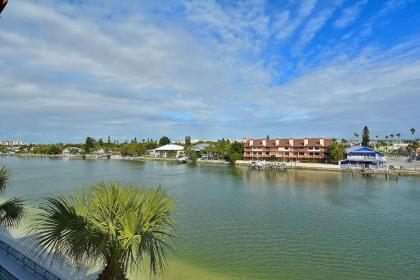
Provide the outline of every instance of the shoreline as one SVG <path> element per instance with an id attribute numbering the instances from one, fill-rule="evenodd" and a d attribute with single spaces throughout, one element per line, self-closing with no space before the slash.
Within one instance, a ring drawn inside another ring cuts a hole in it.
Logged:
<path id="1" fill-rule="evenodd" d="M 329 171 L 347 173 L 362 173 L 360 169 L 355 168 L 351 169 L 346 168 L 342 168 L 338 165 L 318 163 L 286 162 L 286 170 L 302 170 L 325 171 Z M 85 160 L 116 160 L 139 161 L 157 161 L 176 162 L 176 158 L 161 158 L 145 156 L 135 157 L 125 157 L 118 155 L 112 155 L 109 159 L 106 157 L 99 157 L 95 155 L 86 155 Z M 0 155 L 0 157 L 34 158 L 62 159 L 65 160 L 83 160 L 82 156 L 78 155 L 74 156 L 66 157 L 62 155 L 50 155 L 28 154 L 17 154 L 13 155 Z M 393 174 L 389 174 L 387 170 L 383 169 L 377 169 L 372 175 L 395 176 L 412 176 L 416 177 L 420 176 L 420 169 L 397 169 Z M 229 162 L 220 160 L 204 160 L 198 159 L 196 163 L 201 164 L 218 165 L 225 166 L 230 165 L 248 167 L 251 161 L 239 160 L 233 164 Z"/>

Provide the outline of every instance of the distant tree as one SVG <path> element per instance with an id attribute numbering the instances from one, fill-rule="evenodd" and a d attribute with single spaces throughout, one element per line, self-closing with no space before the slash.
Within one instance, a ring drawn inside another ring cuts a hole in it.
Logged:
<path id="1" fill-rule="evenodd" d="M 388 134 L 387 136 L 386 134 L 385 139 L 387 139 L 388 141 L 389 137 Z"/>
<path id="2" fill-rule="evenodd" d="M 359 137 L 359 134 L 355 132 L 354 135 L 356 139 L 357 141 Z"/>
<path id="3" fill-rule="evenodd" d="M 228 161 L 232 162 L 233 163 L 237 160 L 241 160 L 243 156 L 244 146 L 242 142 L 233 142 L 229 144 L 228 157 Z"/>
<path id="4" fill-rule="evenodd" d="M 98 144 L 101 148 L 104 144 L 102 139 L 101 137 L 98 141 Z"/>
<path id="5" fill-rule="evenodd" d="M 159 146 L 163 146 L 171 143 L 170 139 L 166 136 L 164 136 L 160 138 L 159 142 Z M 148 140 L 149 142 L 149 139 Z"/>
<path id="6" fill-rule="evenodd" d="M 391 139 L 393 140 L 394 136 L 394 134 L 390 134 Z"/>
<path id="7" fill-rule="evenodd" d="M 396 133 L 396 138 L 397 136 L 398 140 L 400 140 L 401 134 L 400 133 Z"/>
<path id="8" fill-rule="evenodd" d="M 133 144 L 136 144 L 137 143 L 137 139 L 135 136 L 135 138 L 131 140 L 132 145 Z"/>
<path id="9" fill-rule="evenodd" d="M 270 136 L 268 134 L 266 137 L 266 140 L 270 140 Z"/>
<path id="10" fill-rule="evenodd" d="M 186 147 L 190 147 L 192 143 L 191 142 L 191 137 L 190 136 L 186 136 L 185 139 L 185 145 Z"/>
<path id="11" fill-rule="evenodd" d="M 368 147 L 370 142 L 369 130 L 367 126 L 366 125 L 363 129 L 362 136 L 362 141 L 361 145 L 364 146 Z"/>
<path id="12" fill-rule="evenodd" d="M 57 155 L 62 153 L 62 149 L 60 149 L 57 145 L 53 145 L 49 147 L 47 153 L 47 154 L 52 155 Z"/>
<path id="13" fill-rule="evenodd" d="M 96 143 L 96 140 L 95 139 L 91 137 L 87 137 L 85 142 L 84 149 L 86 153 L 90 153 L 94 148 Z"/>
<path id="14" fill-rule="evenodd" d="M 411 128 L 410 131 L 412 135 L 414 135 L 416 131 L 416 129 L 415 128 Z"/>
<path id="15" fill-rule="evenodd" d="M 329 148 L 328 156 L 328 160 L 329 162 L 334 164 L 338 164 L 339 161 L 345 158 L 345 148 L 342 144 L 338 143 L 336 139 L 333 139 L 331 146 Z"/>
<path id="16" fill-rule="evenodd" d="M 111 140 L 110 136 L 108 136 L 107 143 L 110 144 L 111 144 Z"/>

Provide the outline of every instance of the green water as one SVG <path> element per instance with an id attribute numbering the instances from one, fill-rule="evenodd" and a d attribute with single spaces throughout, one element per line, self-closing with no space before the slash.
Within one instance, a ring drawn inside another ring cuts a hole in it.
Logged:
<path id="1" fill-rule="evenodd" d="M 402 177 L 398 180 L 387 181 L 383 178 L 365 178 L 338 173 L 306 171 L 275 172 L 257 171 L 237 167 L 200 165 L 196 166 L 180 165 L 164 162 L 94 161 L 0 158 L 0 164 L 6 164 L 12 175 L 11 181 L 13 188 L 6 194 L 20 196 L 34 202 L 42 196 L 71 192 L 102 180 L 117 180 L 147 186 L 162 184 L 176 200 L 177 214 L 177 229 L 176 256 L 171 261 L 169 270 L 163 278 L 170 279 L 420 279 L 420 178 Z"/>

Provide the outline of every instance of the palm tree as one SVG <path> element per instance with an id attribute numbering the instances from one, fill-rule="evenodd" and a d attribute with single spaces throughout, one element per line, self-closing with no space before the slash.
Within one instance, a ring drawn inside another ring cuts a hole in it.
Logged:
<path id="1" fill-rule="evenodd" d="M 358 140 L 359 134 L 355 132 L 354 135 L 356 139 L 357 140 Z"/>
<path id="2" fill-rule="evenodd" d="M 415 128 L 411 128 L 410 131 L 412 135 L 414 135 L 416 131 L 416 129 Z"/>
<path id="3" fill-rule="evenodd" d="M 393 140 L 394 136 L 394 134 L 390 134 L 391 139 Z"/>
<path id="4" fill-rule="evenodd" d="M 25 214 L 23 200 L 18 198 L 12 198 L 0 204 L 0 226 L 9 227 L 17 226 Z M 9 178 L 7 170 L 4 166 L 0 168 L 0 193 L 3 193 L 9 186 Z"/>
<path id="5" fill-rule="evenodd" d="M 121 185 L 120 183 L 100 183 L 89 190 L 72 196 L 60 196 L 56 198 L 46 198 L 44 202 L 40 207 L 41 212 L 34 220 L 33 229 L 29 231 L 34 235 L 33 242 L 36 248 L 41 250 L 41 254 L 51 255 L 55 258 L 61 258 L 65 256 L 77 266 L 88 264 L 102 265 L 103 269 L 97 277 L 101 280 L 115 280 L 125 279 L 128 271 L 137 267 L 144 261 L 149 265 L 151 275 L 156 273 L 165 267 L 167 249 L 171 248 L 169 243 L 173 238 L 172 231 L 174 223 L 171 217 L 173 209 L 173 203 L 169 196 L 160 188 L 154 190 L 138 189 L 132 186 Z"/>

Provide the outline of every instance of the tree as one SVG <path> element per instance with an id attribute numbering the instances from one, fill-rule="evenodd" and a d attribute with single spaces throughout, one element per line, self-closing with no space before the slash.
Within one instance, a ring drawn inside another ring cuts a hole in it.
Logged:
<path id="1" fill-rule="evenodd" d="M 111 144 L 111 140 L 110 135 L 109 137 L 108 135 L 107 144 Z"/>
<path id="2" fill-rule="evenodd" d="M 390 134 L 391 139 L 393 140 L 394 136 L 394 134 Z"/>
<path id="3" fill-rule="evenodd" d="M 362 141 L 361 145 L 364 146 L 368 147 L 370 142 L 369 130 L 367 126 L 366 125 L 363 129 L 362 136 Z"/>
<path id="4" fill-rule="evenodd" d="M 357 141 L 359 137 L 359 134 L 355 132 L 354 135 L 356 139 Z"/>
<path id="5" fill-rule="evenodd" d="M 339 161 L 345 158 L 345 147 L 341 144 L 336 141 L 336 139 L 333 139 L 331 146 L 329 147 L 328 160 L 329 162 L 334 164 L 338 164 Z"/>
<path id="6" fill-rule="evenodd" d="M 98 144 L 101 148 L 104 144 L 103 140 L 101 137 L 98 141 Z"/>
<path id="7" fill-rule="evenodd" d="M 96 140 L 95 139 L 91 137 L 87 137 L 85 143 L 84 149 L 86 153 L 90 153 L 94 148 L 96 143 Z"/>
<path id="8" fill-rule="evenodd" d="M 159 146 L 163 146 L 171 143 L 170 139 L 166 136 L 164 136 L 160 138 L 159 142 Z"/>
<path id="9" fill-rule="evenodd" d="M 401 134 L 400 133 L 396 133 L 396 137 L 397 137 L 399 141 L 400 139 Z"/>
<path id="10" fill-rule="evenodd" d="M 22 199 L 18 198 L 11 198 L 0 204 L 0 227 L 10 227 L 17 226 L 24 216 L 25 214 L 24 207 L 24 203 Z M 0 168 L 0 193 L 5 192 L 9 186 L 9 177 L 8 172 L 5 166 Z"/>
<path id="11" fill-rule="evenodd" d="M 191 141 L 191 137 L 190 136 L 186 136 L 185 139 L 185 147 L 190 147 L 192 145 Z"/>
<path id="12" fill-rule="evenodd" d="M 266 140 L 270 140 L 270 136 L 268 134 L 266 137 Z"/>
<path id="13" fill-rule="evenodd" d="M 410 131 L 412 135 L 414 135 L 416 131 L 416 129 L 415 128 L 411 128 Z"/>
<path id="14" fill-rule="evenodd" d="M 62 153 L 62 149 L 61 149 L 56 145 L 51 145 L 48 149 L 47 154 L 52 155 L 57 155 Z"/>
<path id="15" fill-rule="evenodd" d="M 232 164 L 233 163 L 237 160 L 241 160 L 243 157 L 244 146 L 242 142 L 236 142 L 236 141 L 234 142 L 229 144 L 228 157 L 228 162 L 229 160 Z"/>
<path id="16" fill-rule="evenodd" d="M 173 237 L 172 231 L 174 223 L 171 217 L 173 210 L 173 200 L 160 188 L 154 190 L 137 188 L 117 183 L 108 184 L 100 183 L 89 190 L 72 196 L 60 196 L 56 198 L 46 198 L 40 208 L 41 214 L 35 218 L 32 231 L 35 249 L 40 250 L 41 254 L 51 255 L 57 258 L 66 257 L 79 266 L 87 263 L 100 264 L 103 268 L 98 277 L 99 280 L 118 280 L 127 279 L 126 275 L 130 269 L 134 269 L 144 262 L 149 266 L 150 272 L 154 274 L 163 269 L 166 263 L 166 254 Z"/>

